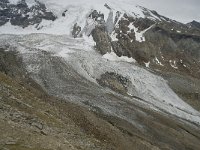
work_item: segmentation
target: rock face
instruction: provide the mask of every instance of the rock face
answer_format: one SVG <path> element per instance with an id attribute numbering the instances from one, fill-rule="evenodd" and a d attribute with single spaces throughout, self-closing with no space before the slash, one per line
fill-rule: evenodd
<path id="1" fill-rule="evenodd" d="M 113 12 L 111 11 L 107 20 L 106 22 L 102 13 L 97 11 L 98 10 L 93 10 L 89 15 L 86 21 L 86 23 L 83 29 L 81 31 L 81 27 L 76 23 L 74 25 L 72 32 L 72 34 L 74 38 L 82 36 L 84 34 L 88 36 L 92 35 L 93 38 L 96 43 L 96 49 L 103 55 L 107 53 L 111 52 L 112 45 L 111 44 L 111 40 L 110 36 L 109 36 L 114 29 L 113 16 Z"/>
<path id="2" fill-rule="evenodd" d="M 109 33 L 113 32 L 112 31 L 112 21 L 109 20 L 109 17 L 106 23 L 104 19 L 104 15 L 100 13 L 99 13 L 95 10 L 91 13 L 91 17 L 97 22 L 97 24 L 92 32 L 92 34 L 93 38 L 96 43 L 96 49 L 103 55 L 107 53 L 107 52 L 111 52 L 111 40 L 109 36 Z M 109 15 L 111 19 L 112 16 L 112 13 Z"/>
<path id="3" fill-rule="evenodd" d="M 81 31 L 81 27 L 77 25 L 79 24 L 76 24 L 78 23 L 74 24 L 73 31 L 72 30 L 72 35 L 74 38 L 78 37 L 78 36 Z"/>
<path id="4" fill-rule="evenodd" d="M 21 75 L 23 74 L 21 70 L 20 72 L 20 69 L 17 68 L 21 68 L 22 70 L 21 65 L 22 61 L 21 58 L 17 57 L 17 53 L 12 51 L 10 52 L 5 52 L 3 48 L 0 48 L 0 54 L 1 52 L 0 59 L 1 64 L 0 69 L 0 71 L 10 76 L 16 76 Z"/>
<path id="5" fill-rule="evenodd" d="M 192 28 L 196 28 L 200 30 L 200 22 L 198 22 L 194 20 L 192 22 L 188 23 L 187 24 L 188 27 Z"/>
<path id="6" fill-rule="evenodd" d="M 196 78 L 199 78 L 200 74 L 199 70 L 200 66 L 200 50 L 200 33 L 197 22 L 192 22 L 190 27 L 187 25 L 171 20 L 170 19 L 160 15 L 157 12 L 149 10 L 140 6 L 145 16 L 144 18 L 140 17 L 136 17 L 117 11 L 114 16 L 112 9 L 106 3 L 105 6 L 110 12 L 106 21 L 105 22 L 104 15 L 97 10 L 93 10 L 89 17 L 93 21 L 92 26 L 89 27 L 87 35 L 90 36 L 91 34 L 96 44 L 96 49 L 103 55 L 112 51 L 113 50 L 119 57 L 124 56 L 132 57 L 136 60 L 138 64 L 144 66 L 148 63 L 150 68 L 165 71 L 170 71 L 170 72 L 187 74 Z M 78 36 L 76 34 L 74 37 Z"/>
<path id="7" fill-rule="evenodd" d="M 0 2 L 0 8 L 1 6 L 0 13 L 0 26 L 5 24 L 8 22 L 9 22 L 13 25 L 18 26 L 20 26 L 24 28 L 30 26 L 28 25 L 33 25 L 41 23 L 43 19 L 46 20 L 50 20 L 54 21 L 56 18 L 56 16 L 51 12 L 47 10 L 46 6 L 38 1 L 35 1 L 35 5 L 34 5 L 30 7 L 27 4 L 25 0 L 21 0 L 16 4 L 10 4 L 9 1 L 5 0 L 4 0 Z"/>
<path id="8" fill-rule="evenodd" d="M 162 61 L 168 61 L 168 65 L 170 60 L 169 60 L 167 55 L 177 55 L 171 60 L 179 59 L 177 53 L 184 52 L 188 57 L 192 57 L 198 61 L 199 59 L 199 38 L 200 32 L 188 29 L 184 24 L 176 23 L 172 22 L 170 23 L 162 21 L 163 22 L 157 21 L 153 21 L 149 19 L 142 19 L 144 18 L 134 19 L 133 17 L 129 17 L 128 18 L 126 14 L 118 23 L 115 28 L 116 39 L 113 43 L 113 49 L 117 54 L 119 56 L 123 55 L 135 58 L 139 63 L 143 61 L 144 62 L 150 61 L 153 65 L 157 62 L 154 60 L 158 58 L 161 62 L 159 63 L 165 63 Z M 137 36 L 142 36 L 139 38 L 146 38 L 142 41 L 138 41 Z M 195 32 L 198 35 L 191 35 Z M 143 35 L 138 35 L 144 31 Z M 179 29 L 183 29 L 180 32 Z"/>
<path id="9" fill-rule="evenodd" d="M 171 20 L 170 19 L 160 15 L 157 12 L 148 10 L 148 9 L 141 7 L 146 17 L 144 18 L 139 17 L 139 18 L 131 16 L 125 13 L 117 12 L 114 17 L 113 16 L 112 9 L 107 5 L 104 6 L 110 10 L 108 17 L 106 22 L 104 19 L 104 15 L 95 10 L 88 16 L 93 19 L 95 23 L 91 31 L 93 38 L 96 43 L 96 49 L 103 55 L 113 50 L 119 57 L 124 56 L 132 57 L 141 65 L 150 64 L 150 68 L 179 73 L 183 73 L 194 77 L 199 78 L 200 74 L 199 70 L 200 66 L 200 50 L 200 31 L 195 27 L 188 27 L 187 25 Z M 114 22 L 112 18 L 114 18 L 115 18 Z M 151 18 L 154 16 L 154 19 Z"/>
<path id="10" fill-rule="evenodd" d="M 109 37 L 107 32 L 105 31 L 105 27 L 101 26 L 99 27 L 95 27 L 95 28 L 92 32 L 92 34 L 93 38 L 96 43 L 96 49 L 103 55 L 107 53 L 107 52 L 111 52 L 111 46 L 112 48 L 111 44 L 110 37 Z"/>

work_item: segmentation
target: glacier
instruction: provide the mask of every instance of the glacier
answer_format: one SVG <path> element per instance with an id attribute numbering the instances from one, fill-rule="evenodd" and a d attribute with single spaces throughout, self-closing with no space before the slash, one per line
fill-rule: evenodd
<path id="1" fill-rule="evenodd" d="M 195 123 L 200 124 L 200 113 L 182 100 L 171 90 L 164 79 L 137 65 L 134 60 L 131 61 L 126 58 L 117 58 L 117 56 L 113 59 L 110 54 L 100 55 L 94 48 L 94 43 L 90 37 L 79 38 L 75 39 L 67 35 L 36 34 L 31 34 L 27 35 L 0 35 L 0 45 L 10 45 L 10 50 L 16 49 L 22 55 L 24 63 L 31 76 L 51 94 L 60 98 L 69 99 L 74 102 L 83 103 L 83 100 L 90 101 L 93 105 L 98 107 L 105 111 L 105 112 L 133 122 L 131 114 L 127 116 L 124 109 L 125 105 L 119 104 L 125 101 L 130 102 L 138 105 L 142 107 L 166 114 L 178 117 L 180 119 Z M 100 101 L 76 95 L 76 93 L 72 94 L 60 91 L 66 88 L 62 81 L 54 81 L 55 76 L 57 77 L 64 73 L 58 74 L 51 70 L 51 66 L 48 66 L 53 59 L 59 59 L 62 63 L 71 68 L 87 81 L 90 81 L 92 85 L 99 88 L 104 93 L 112 93 L 117 96 L 121 97 L 121 102 L 117 102 L 105 97 Z M 99 87 L 96 81 L 104 72 L 114 72 L 125 77 L 131 81 L 131 86 L 129 84 L 127 96 L 121 95 L 110 90 Z M 43 71 L 52 77 L 47 78 L 45 82 L 50 83 L 52 79 L 55 83 L 54 87 L 46 88 L 39 74 Z M 44 52 L 49 53 L 42 60 L 41 58 Z M 49 55 L 51 58 L 44 63 L 44 59 Z M 74 87 L 78 85 L 70 85 Z M 88 90 L 91 90 L 90 85 Z"/>

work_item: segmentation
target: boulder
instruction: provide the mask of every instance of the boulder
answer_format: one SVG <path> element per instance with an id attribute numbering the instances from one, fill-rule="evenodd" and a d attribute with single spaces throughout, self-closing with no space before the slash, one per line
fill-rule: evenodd
<path id="1" fill-rule="evenodd" d="M 101 75 L 100 79 L 97 79 L 97 81 L 101 86 L 110 88 L 111 89 L 122 94 L 127 94 L 128 90 L 127 87 L 128 89 L 128 85 L 130 82 L 129 80 L 121 75 L 117 74 L 113 72 L 106 72 L 106 73 Z"/>

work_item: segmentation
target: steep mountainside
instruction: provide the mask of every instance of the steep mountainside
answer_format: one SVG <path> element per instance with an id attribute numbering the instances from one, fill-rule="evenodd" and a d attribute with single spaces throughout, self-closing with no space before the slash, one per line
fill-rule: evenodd
<path id="1" fill-rule="evenodd" d="M 132 98 L 125 97 L 107 90 L 103 89 L 80 76 L 77 72 L 59 57 L 51 56 L 50 53 L 44 51 L 40 54 L 30 55 L 29 51 L 26 55 L 31 57 L 29 67 L 25 70 L 23 60 L 20 54 L 6 47 L 0 50 L 0 92 L 0 129 L 0 148 L 14 150 L 34 149 L 41 150 L 77 150 L 81 149 L 88 150 L 106 150 L 113 149 L 117 150 L 132 149 L 140 150 L 149 149 L 184 149 L 182 150 L 194 149 L 199 150 L 199 145 L 200 135 L 199 126 L 189 122 L 184 119 L 179 119 L 175 116 L 167 113 L 163 113 L 149 104 L 145 104 L 143 100 L 136 97 Z M 105 73 L 100 81 L 105 81 L 106 77 L 112 77 L 107 79 L 114 85 L 121 91 L 119 87 L 123 87 L 118 80 L 122 80 L 125 84 L 128 80 L 118 75 L 113 79 L 113 73 Z M 41 69 L 39 75 L 32 69 L 37 66 L 36 61 L 33 65 L 32 62 L 37 55 L 42 58 L 36 60 L 45 66 Z M 48 95 L 35 81 L 41 84 L 43 83 L 44 88 L 52 94 L 59 97 L 65 94 L 64 100 Z M 35 75 L 40 76 L 42 83 L 35 79 Z M 63 84 L 59 83 L 59 80 L 62 80 Z M 30 73 L 30 68 L 34 72 Z M 78 105 L 73 103 L 75 102 L 80 104 Z"/>
<path id="2" fill-rule="evenodd" d="M 113 3 L 110 1 L 104 3 L 99 1 L 95 2 L 88 1 L 84 6 L 80 6 L 80 2 L 77 1 L 65 3 L 61 0 L 57 2 L 53 3 L 55 1 L 52 0 L 45 5 L 45 4 L 38 1 L 33 1 L 26 4 L 25 0 L 20 1 L 16 4 L 9 3 L 7 0 L 5 0 L 0 3 L 1 7 L 0 13 L 2 14 L 0 19 L 2 27 L 0 28 L 0 32 L 5 33 L 31 33 L 38 32 L 40 33 L 71 34 L 75 37 L 82 37 L 83 35 L 92 36 L 96 44 L 96 48 L 101 54 L 105 54 L 111 52 L 111 50 L 117 54 L 117 56 L 126 56 L 134 58 L 141 65 L 155 69 L 189 75 L 197 78 L 200 76 L 199 65 L 200 54 L 199 49 L 200 33 L 197 22 L 192 22 L 190 26 L 171 20 L 170 19 L 160 15 L 156 12 L 131 3 L 123 4 L 120 0 Z M 15 26 L 26 27 L 28 29 L 23 30 Z M 49 8 L 45 8 L 47 4 Z M 63 3 L 62 7 L 59 5 Z"/>
<path id="3" fill-rule="evenodd" d="M 179 149 L 184 150 L 193 149 L 198 150 L 200 138 L 200 33 L 197 21 L 186 24 L 181 23 L 163 16 L 154 11 L 137 5 L 131 0 L 127 0 L 125 4 L 123 0 L 86 0 L 82 2 L 78 0 L 1 0 L 0 5 L 0 114 L 1 119 L 0 129 L 7 129 L 6 133 L 0 133 L 0 149 L 81 149 L 117 149 L 121 150 L 128 149 Z"/>

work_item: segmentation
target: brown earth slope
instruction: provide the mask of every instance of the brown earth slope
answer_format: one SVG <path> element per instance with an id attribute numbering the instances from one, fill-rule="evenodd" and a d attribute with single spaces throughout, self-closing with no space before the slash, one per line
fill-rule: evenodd
<path id="1" fill-rule="evenodd" d="M 199 143 L 200 141 L 200 132 L 199 127 L 180 121 L 173 117 L 164 115 L 150 110 L 141 108 L 135 105 L 132 109 L 134 110 L 135 121 L 141 128 L 116 117 L 107 116 L 99 112 L 97 113 L 91 111 L 81 106 L 48 96 L 28 75 L 20 62 L 21 60 L 16 53 L 12 52 L 13 51 L 8 52 L 1 49 L 0 56 L 0 107 L 0 149 L 5 150 L 67 150 L 84 149 L 84 150 L 107 149 L 132 150 L 137 149 L 146 150 L 150 149 L 154 150 L 159 149 L 180 149 L 184 150 L 193 149 L 200 149 Z M 110 93 L 110 98 L 120 99 L 111 93 Z"/>

